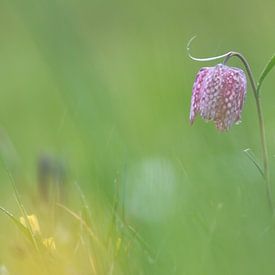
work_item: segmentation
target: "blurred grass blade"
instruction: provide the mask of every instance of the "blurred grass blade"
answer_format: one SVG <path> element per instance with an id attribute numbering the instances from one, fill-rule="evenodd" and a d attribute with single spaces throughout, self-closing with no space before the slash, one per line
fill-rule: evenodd
<path id="1" fill-rule="evenodd" d="M 92 224 L 92 217 L 90 209 L 85 196 L 80 186 L 76 181 L 75 184 L 75 185 L 80 195 L 82 206 L 81 214 L 78 218 L 82 218 L 89 228 L 91 228 Z M 94 258 L 93 255 L 92 250 L 89 243 L 85 244 L 84 242 L 84 245 L 87 251 L 90 265 L 92 272 L 92 274 L 98 274 L 96 266 L 96 262 L 98 263 L 97 255 L 94 255 Z M 96 238 L 96 233 L 90 229 L 92 232 L 92 233 Z M 81 226 L 84 227 L 83 223 L 81 223 Z M 89 235 L 90 234 L 92 236 L 90 231 Z M 84 236 L 81 237 L 84 238 Z M 92 239 L 94 239 L 93 236 Z M 96 240 L 98 243 L 97 239 Z"/>
<path id="2" fill-rule="evenodd" d="M 15 181 L 15 180 L 12 174 L 8 169 L 9 168 L 5 167 L 11 182 L 12 186 L 14 190 L 14 193 L 17 204 L 21 212 L 21 214 L 24 218 L 26 222 L 27 229 L 31 237 L 31 240 L 36 250 L 39 252 L 39 247 L 36 239 L 32 230 L 30 222 L 28 218 L 27 212 L 24 206 L 19 193 L 16 186 Z"/>
<path id="3" fill-rule="evenodd" d="M 264 179 L 264 174 L 263 170 L 253 154 L 250 148 L 248 148 L 244 150 L 244 152 L 246 155 L 252 162 L 256 167 Z"/>
<path id="4" fill-rule="evenodd" d="M 131 225 L 127 224 L 128 231 L 129 230 L 132 234 L 133 236 L 143 248 L 148 254 L 153 262 L 156 257 L 154 256 L 155 254 L 151 249 L 151 247 L 149 245 L 141 236 Z"/>
<path id="5" fill-rule="evenodd" d="M 29 230 L 17 219 L 14 215 L 4 208 L 0 206 L 0 210 L 12 220 L 17 227 L 23 234 L 26 238 L 32 242 L 33 241 L 32 236 Z"/>
<path id="6" fill-rule="evenodd" d="M 0 157 L 3 164 L 3 166 L 9 178 L 13 189 L 16 202 L 23 218 L 25 219 L 26 223 L 26 228 L 29 233 L 31 237 L 31 241 L 37 251 L 39 251 L 39 249 L 37 241 L 31 228 L 31 226 L 28 217 L 27 212 L 22 202 L 20 195 L 16 186 L 15 180 L 12 174 L 9 169 L 6 165 L 4 160 L 2 156 Z M 10 212 L 6 212 L 6 214 L 11 214 Z M 1 210 L 3 211 L 3 207 Z M 18 220 L 16 219 L 15 219 L 16 221 Z M 18 222 L 21 224 L 19 221 Z"/>
<path id="7" fill-rule="evenodd" d="M 80 195 L 82 206 L 82 215 L 81 215 L 84 220 L 85 221 L 87 225 L 91 226 L 92 223 L 91 214 L 86 198 L 78 183 L 76 182 L 75 181 L 75 185 Z"/>
<path id="8" fill-rule="evenodd" d="M 112 210 L 111 208 L 112 213 L 111 222 L 109 232 L 107 237 L 107 241 L 109 245 L 110 244 L 112 237 L 110 237 L 114 235 L 114 231 L 117 235 L 118 232 L 115 232 L 116 228 L 117 222 L 119 203 L 119 198 L 120 180 L 119 182 L 116 178 L 115 181 L 115 193 L 113 201 Z"/>
<path id="9" fill-rule="evenodd" d="M 263 82 L 266 77 L 275 65 L 275 54 L 274 54 L 271 59 L 267 64 L 262 73 L 259 79 L 257 86 L 257 93 L 259 96 L 260 89 Z"/>
<path id="10" fill-rule="evenodd" d="M 61 208 L 71 215 L 73 217 L 80 222 L 83 227 L 84 225 L 84 227 L 90 235 L 97 243 L 101 245 L 100 241 L 99 240 L 94 232 L 86 222 L 83 218 L 76 213 L 65 206 L 59 203 L 57 203 L 57 206 Z"/>

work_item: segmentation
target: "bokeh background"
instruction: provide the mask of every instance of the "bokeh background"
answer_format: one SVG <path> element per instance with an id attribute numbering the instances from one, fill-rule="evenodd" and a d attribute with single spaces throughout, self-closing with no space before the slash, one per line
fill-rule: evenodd
<path id="1" fill-rule="evenodd" d="M 30 205 L 39 191 L 37 170 L 42 158 L 53 159 L 61 165 L 65 184 L 64 190 L 70 198 L 73 183 L 78 182 L 90 203 L 96 202 L 101 211 L 99 223 L 109 216 L 108 211 L 119 185 L 119 204 L 125 218 L 139 233 L 153 251 L 154 258 L 140 252 L 135 274 L 275 274 L 275 229 L 268 206 L 263 179 L 242 150 L 250 147 L 257 158 L 261 159 L 257 118 L 250 86 L 241 123 L 227 133 L 218 133 L 212 124 L 207 124 L 199 118 L 191 128 L 188 119 L 192 85 L 196 74 L 201 66 L 215 65 L 215 61 L 202 64 L 192 61 L 187 57 L 186 48 L 189 39 L 194 35 L 199 35 L 192 45 L 192 54 L 201 57 L 217 55 L 233 49 L 247 56 L 256 78 L 275 50 L 275 37 L 274 0 L 219 1 L 215 0 L 173 1 L 47 0 L 2 0 L 0 5 L 0 149 L 2 162 L 0 168 L 0 204 L 16 212 L 16 206 L 6 168 L 15 175 L 17 185 L 26 205 Z M 274 77 L 269 76 L 263 86 L 262 100 L 265 118 L 273 184 L 275 189 L 274 161 L 275 149 L 274 105 Z M 5 216 L 0 216 L 0 264 L 7 264 L 9 256 L 6 227 L 15 232 Z M 231 59 L 230 64 L 241 67 L 240 61 Z M 120 274 L 128 274 L 121 269 Z"/>

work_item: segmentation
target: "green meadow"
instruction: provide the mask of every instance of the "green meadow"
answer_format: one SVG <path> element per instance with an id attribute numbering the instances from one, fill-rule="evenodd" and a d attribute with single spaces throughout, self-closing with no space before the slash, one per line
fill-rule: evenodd
<path id="1" fill-rule="evenodd" d="M 0 158 L 0 275 L 61 274 L 112 274 L 255 275 L 270 275 L 275 273 L 275 226 L 268 202 L 263 177 L 244 151 L 248 149 L 258 162 L 262 163 L 259 129 L 254 98 L 249 82 L 241 123 L 224 133 L 218 132 L 212 123 L 206 123 L 198 116 L 192 128 L 189 122 L 190 100 L 195 76 L 202 66 L 214 66 L 221 61 L 195 62 L 188 57 L 186 46 L 191 37 L 197 35 L 191 46 L 192 55 L 202 57 L 219 55 L 232 50 L 240 52 L 247 58 L 257 80 L 268 60 L 275 53 L 274 18 L 274 0 L 219 1 L 215 0 L 173 1 L 49 0 L 2 0 L 0 4 Z M 275 191 L 275 123 L 274 69 L 262 85 L 261 97 L 266 129 L 270 166 L 271 184 Z M 235 57 L 227 64 L 244 69 L 242 63 Z"/>

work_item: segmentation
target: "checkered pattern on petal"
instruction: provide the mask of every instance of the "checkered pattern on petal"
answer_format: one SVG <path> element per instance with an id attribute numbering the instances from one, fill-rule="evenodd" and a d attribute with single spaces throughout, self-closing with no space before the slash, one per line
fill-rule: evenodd
<path id="1" fill-rule="evenodd" d="M 219 63 L 217 66 L 208 68 L 202 68 L 197 75 L 193 88 L 190 116 L 190 121 L 192 123 L 197 113 L 200 113 L 203 119 L 209 121 L 214 121 L 218 130 L 223 131 L 227 130 L 235 123 L 239 122 L 246 94 L 246 77 L 244 73 L 241 69 L 230 67 Z"/>
<path id="2" fill-rule="evenodd" d="M 204 81 L 206 77 L 206 76 L 210 74 L 212 70 L 212 68 L 204 67 L 205 68 L 201 68 L 197 75 L 193 86 L 191 102 L 190 115 L 189 120 L 190 118 L 190 122 L 192 125 L 196 116 L 200 111 L 201 94 L 204 89 Z"/>

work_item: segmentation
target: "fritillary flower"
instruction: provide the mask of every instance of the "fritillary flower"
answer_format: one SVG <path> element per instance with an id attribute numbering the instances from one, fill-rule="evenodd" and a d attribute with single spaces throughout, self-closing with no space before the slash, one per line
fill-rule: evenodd
<path id="1" fill-rule="evenodd" d="M 190 122 L 193 123 L 196 116 L 199 113 L 204 120 L 209 121 L 213 121 L 215 124 L 217 129 L 221 131 L 227 131 L 235 123 L 241 122 L 240 121 L 244 102 L 246 94 L 246 78 L 245 74 L 241 69 L 227 66 L 222 64 L 219 64 L 214 67 L 207 67 L 201 68 L 196 77 L 193 87 L 190 114 Z"/>

